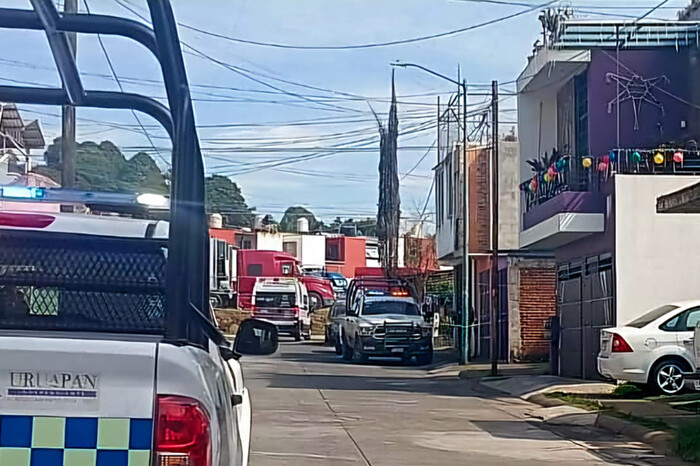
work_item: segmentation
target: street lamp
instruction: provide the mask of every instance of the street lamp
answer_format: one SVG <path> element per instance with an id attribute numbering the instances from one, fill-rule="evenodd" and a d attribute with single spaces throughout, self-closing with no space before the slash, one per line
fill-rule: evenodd
<path id="1" fill-rule="evenodd" d="M 469 214 L 467 180 L 468 182 L 467 161 L 467 93 L 466 80 L 458 81 L 418 64 L 400 62 L 398 61 L 390 64 L 394 67 L 409 68 L 416 68 L 453 84 L 457 85 L 462 95 L 462 105 L 463 109 L 461 126 L 463 138 L 462 144 L 463 154 L 462 168 L 464 175 L 462 199 L 463 219 L 462 231 L 463 237 L 462 246 L 462 259 L 463 281 L 462 286 L 463 290 L 462 297 L 463 304 L 462 331 L 462 348 L 461 363 L 468 363 L 468 354 L 469 338 L 468 334 L 469 314 L 469 286 L 470 282 L 469 278 L 468 239 Z"/>

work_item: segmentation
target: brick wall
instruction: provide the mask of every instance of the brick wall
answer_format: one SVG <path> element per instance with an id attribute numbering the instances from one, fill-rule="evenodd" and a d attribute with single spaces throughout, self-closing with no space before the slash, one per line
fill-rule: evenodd
<path id="1" fill-rule="evenodd" d="M 546 324 L 556 313 L 556 269 L 551 267 L 520 268 L 519 299 L 520 338 L 519 359 L 526 360 L 547 360 L 549 356 L 550 344 L 548 332 L 545 328 Z"/>

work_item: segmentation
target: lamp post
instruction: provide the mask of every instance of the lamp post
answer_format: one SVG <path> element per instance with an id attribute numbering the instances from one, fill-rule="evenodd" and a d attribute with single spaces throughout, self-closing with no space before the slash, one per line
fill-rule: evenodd
<path id="1" fill-rule="evenodd" d="M 458 86 L 458 91 L 462 96 L 462 120 L 461 124 L 462 136 L 462 153 L 463 151 L 462 170 L 464 179 L 462 185 L 462 214 L 463 219 L 462 224 L 462 299 L 463 306 L 462 321 L 461 364 L 468 363 L 469 338 L 468 334 L 469 326 L 469 286 L 470 282 L 469 277 L 470 273 L 469 268 L 468 228 L 469 224 L 468 192 L 467 183 L 468 179 L 467 146 L 467 91 L 466 80 L 459 81 L 451 78 L 418 64 L 398 62 L 393 62 L 390 66 L 405 68 L 416 68 L 434 76 L 440 78 Z"/>

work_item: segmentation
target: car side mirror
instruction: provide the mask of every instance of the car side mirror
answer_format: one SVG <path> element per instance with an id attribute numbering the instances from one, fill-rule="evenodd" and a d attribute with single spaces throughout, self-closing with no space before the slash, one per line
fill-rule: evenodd
<path id="1" fill-rule="evenodd" d="M 242 322 L 239 327 L 236 336 L 233 349 L 234 352 L 245 355 L 269 355 L 273 354 L 277 351 L 279 344 L 278 329 L 274 324 L 254 319 L 249 319 Z"/>
<path id="2" fill-rule="evenodd" d="M 240 354 L 236 352 L 231 348 L 227 346 L 219 346 L 219 349 L 221 357 L 226 361 L 228 361 L 232 359 L 238 359 L 240 356 Z"/>

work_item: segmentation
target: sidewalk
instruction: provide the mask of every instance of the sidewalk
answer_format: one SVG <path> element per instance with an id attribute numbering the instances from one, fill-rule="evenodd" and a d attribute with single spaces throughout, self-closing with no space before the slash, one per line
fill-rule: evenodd
<path id="1" fill-rule="evenodd" d="M 682 401 L 688 398 L 692 400 L 700 397 L 691 395 L 685 397 L 625 399 L 613 395 L 616 385 L 609 383 L 565 378 L 543 374 L 542 365 L 503 365 L 497 377 L 491 377 L 483 365 L 473 365 L 462 369 L 459 373 L 459 378 L 473 380 L 486 387 L 536 404 L 530 412 L 530 416 L 552 425 L 595 426 L 652 446 L 657 454 L 665 455 L 673 453 L 677 437 L 684 428 L 692 428 L 700 423 L 700 415 L 694 409 L 683 411 L 679 406 L 687 406 L 694 401 Z"/>

